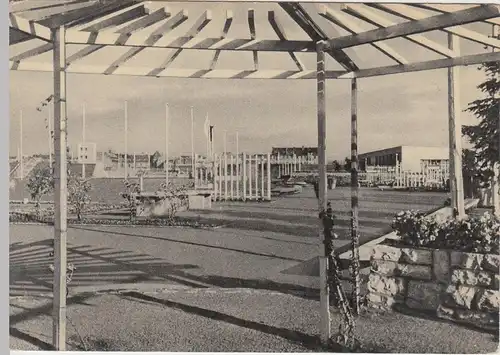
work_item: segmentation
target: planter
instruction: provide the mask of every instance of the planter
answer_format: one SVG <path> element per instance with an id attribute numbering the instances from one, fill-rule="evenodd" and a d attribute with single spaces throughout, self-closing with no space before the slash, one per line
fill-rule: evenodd
<path id="1" fill-rule="evenodd" d="M 500 304 L 499 276 L 500 256 L 495 254 L 483 254 L 434 249 L 401 247 L 378 245 L 371 249 L 371 270 L 368 282 L 368 303 L 370 307 L 387 310 L 402 307 L 429 312 L 440 318 L 459 323 L 465 323 L 488 328 L 498 328 L 499 302 Z"/>

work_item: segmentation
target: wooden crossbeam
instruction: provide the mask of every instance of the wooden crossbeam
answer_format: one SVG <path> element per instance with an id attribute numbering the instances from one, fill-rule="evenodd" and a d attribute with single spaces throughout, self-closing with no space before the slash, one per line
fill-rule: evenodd
<path id="1" fill-rule="evenodd" d="M 187 15 L 184 11 L 180 11 L 180 12 L 167 22 L 169 26 L 161 26 L 161 30 L 159 29 L 155 30 L 149 37 L 146 41 L 146 46 L 130 48 L 129 50 L 112 63 L 108 69 L 105 74 L 109 75 L 110 74 L 127 61 L 131 59 L 142 51 L 160 40 L 164 35 L 163 31 L 170 30 L 178 26 L 187 19 Z M 205 20 L 204 16 L 200 17 L 201 21 Z"/>
<path id="2" fill-rule="evenodd" d="M 456 12 L 464 8 L 469 8 L 475 6 L 474 4 L 461 4 L 457 5 L 447 4 L 446 5 L 440 4 L 433 4 L 425 3 L 421 4 L 415 3 L 409 3 L 408 5 L 428 10 L 430 10 L 442 13 Z M 500 25 L 500 18 L 494 18 L 490 19 L 485 19 L 483 22 L 494 25 Z"/>
<path id="3" fill-rule="evenodd" d="M 75 29 L 90 32 L 94 32 L 114 26 L 118 26 L 141 17 L 148 15 L 149 13 L 145 7 L 143 3 L 132 5 L 124 9 L 120 10 L 99 18 L 89 23 L 86 23 L 75 27 Z"/>
<path id="4" fill-rule="evenodd" d="M 9 16 L 9 27 L 12 28 L 36 38 L 46 41 L 52 41 L 52 36 L 50 28 L 47 27 L 33 21 L 30 21 L 18 16 L 11 13 Z"/>
<path id="5" fill-rule="evenodd" d="M 364 32 L 364 30 L 351 21 L 348 17 L 344 15 L 340 12 L 333 9 L 331 9 L 326 6 L 322 6 L 320 11 L 320 15 L 335 24 L 349 32 L 355 35 Z M 400 64 L 407 64 L 408 62 L 405 58 L 394 50 L 388 45 L 383 43 L 370 43 L 370 45 L 374 47 L 387 56 L 395 61 Z"/>
<path id="6" fill-rule="evenodd" d="M 198 34 L 212 19 L 212 15 L 211 11 L 207 10 L 198 18 L 189 30 L 184 34 L 185 42 L 187 42 Z M 183 49 L 179 48 L 173 53 L 167 57 L 158 70 L 154 70 L 147 74 L 151 76 L 156 76 L 168 67 L 181 53 Z M 178 44 L 183 44 L 182 42 Z"/>
<path id="7" fill-rule="evenodd" d="M 500 52 L 490 52 L 483 54 L 478 54 L 453 58 L 449 58 L 402 65 L 398 65 L 369 69 L 358 70 L 357 72 L 333 71 L 326 71 L 326 79 L 346 79 L 370 77 L 429 70 L 440 69 L 455 66 L 478 65 L 483 63 L 500 61 Z M 165 70 L 159 70 L 155 76 L 160 77 L 173 77 L 186 78 L 225 79 L 316 79 L 316 70 L 310 70 L 299 71 L 293 70 L 221 70 L 199 69 L 185 69 L 169 68 Z M 51 72 L 53 68 L 51 63 L 23 62 L 17 62 L 9 61 L 9 66 L 10 70 L 28 71 Z M 107 66 L 75 65 L 67 68 L 68 73 L 85 74 L 103 74 L 108 68 Z M 124 66 L 113 72 L 113 75 L 144 76 L 148 76 L 153 70 L 146 67 L 126 67 Z"/>
<path id="8" fill-rule="evenodd" d="M 350 3 L 352 4 L 344 4 L 341 9 L 343 11 L 355 17 L 380 28 L 381 27 L 389 27 L 397 24 L 377 14 L 370 10 L 365 6 L 360 4 Z M 420 34 L 413 34 L 415 35 L 404 36 L 404 38 L 414 43 L 424 47 L 438 54 L 451 58 L 458 55 L 452 51 L 447 47 L 433 41 Z"/>
<path id="9" fill-rule="evenodd" d="M 156 43 L 150 46 L 156 48 L 195 49 L 216 49 L 232 51 L 278 51 L 311 52 L 315 51 L 315 42 L 311 41 L 282 41 L 278 40 L 258 39 L 253 40 L 249 39 L 219 38 L 203 38 L 196 36 L 195 38 L 185 37 L 174 37 L 171 42 L 165 44 L 161 43 Z M 141 47 L 145 46 L 150 36 L 140 33 L 124 36 L 114 33 L 103 33 L 102 31 L 96 34 L 68 29 L 66 37 L 68 44 L 88 44 L 118 46 Z"/>
<path id="10" fill-rule="evenodd" d="M 249 9 L 248 11 L 247 20 L 248 18 L 248 23 L 251 39 L 254 40 L 256 39 L 255 18 L 255 14 L 254 9 Z M 258 71 L 259 67 L 258 51 L 254 51 L 252 52 L 253 56 L 254 69 Z"/>
<path id="11" fill-rule="evenodd" d="M 429 18 L 426 14 L 411 7 L 399 4 L 382 4 L 368 3 L 365 5 L 382 10 L 394 15 L 410 20 L 419 20 Z M 440 28 L 444 31 L 448 33 L 454 34 L 460 37 L 465 38 L 480 44 L 496 48 L 500 48 L 500 40 L 489 37 L 463 27 L 455 26 L 454 27 Z M 498 6 L 494 5 L 481 5 L 492 11 L 488 15 L 480 18 L 479 20 L 482 20 L 499 16 L 500 11 Z M 479 7 L 473 7 L 475 8 L 465 10 L 467 11 L 471 11 Z M 456 13 L 448 13 L 447 15 L 452 15 Z M 464 22 L 471 22 L 470 19 Z"/>
<path id="12" fill-rule="evenodd" d="M 224 24 L 223 29 L 222 29 L 220 38 L 222 39 L 226 38 L 227 35 L 233 20 L 233 15 L 232 11 L 228 10 L 226 12 Z M 219 58 L 221 51 L 222 50 L 216 50 L 210 65 L 210 70 L 214 70 Z"/>
<path id="13" fill-rule="evenodd" d="M 314 21 L 312 17 L 315 11 L 314 4 L 303 4 L 283 2 L 279 4 L 284 11 L 290 16 L 315 43 L 319 41 L 334 37 L 335 36 L 328 36 L 326 29 L 320 26 Z M 327 53 L 345 69 L 349 71 L 355 71 L 359 69 L 355 63 L 351 59 L 342 49 L 327 49 Z"/>
<path id="14" fill-rule="evenodd" d="M 398 37 L 439 29 L 474 22 L 482 19 L 494 17 L 500 15 L 500 8 L 494 5 L 483 5 L 472 8 L 452 13 L 443 14 L 402 23 L 385 28 L 381 28 L 353 35 L 327 40 L 327 46 L 331 48 L 347 48 L 355 46 Z M 377 6 L 388 6 L 385 4 L 374 4 Z"/>
<path id="15" fill-rule="evenodd" d="M 489 52 L 491 53 L 479 54 L 450 58 L 427 61 L 402 65 L 398 65 L 390 66 L 359 70 L 359 71 L 346 74 L 340 76 L 339 79 L 346 79 L 371 77 L 387 75 L 420 71 L 439 69 L 457 66 L 477 65 L 489 62 L 495 62 L 500 61 L 500 52 Z"/>
<path id="16" fill-rule="evenodd" d="M 283 27 L 277 17 L 277 16 L 274 11 L 269 11 L 268 14 L 268 20 L 270 24 L 280 40 L 285 41 L 287 40 L 287 37 Z M 289 55 L 300 71 L 304 70 L 304 66 L 298 57 L 296 56 L 294 52 L 288 51 Z"/>

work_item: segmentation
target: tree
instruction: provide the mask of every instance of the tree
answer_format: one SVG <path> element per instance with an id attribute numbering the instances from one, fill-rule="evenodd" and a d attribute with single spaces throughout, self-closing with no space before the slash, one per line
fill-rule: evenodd
<path id="1" fill-rule="evenodd" d="M 467 111 L 473 113 L 479 121 L 477 125 L 463 127 L 462 132 L 472 143 L 478 170 L 483 181 L 491 179 L 494 175 L 494 164 L 500 162 L 499 140 L 500 94 L 500 62 L 484 63 L 479 69 L 484 71 L 486 75 L 486 80 L 477 87 L 486 97 L 475 100 L 468 105 Z"/>
<path id="2" fill-rule="evenodd" d="M 342 166 L 340 162 L 336 160 L 332 161 L 332 166 L 334 171 L 338 172 L 338 171 L 342 170 Z"/>
<path id="3" fill-rule="evenodd" d="M 347 157 L 346 157 L 344 161 L 344 164 L 343 169 L 346 171 L 351 171 L 351 159 Z"/>
<path id="4" fill-rule="evenodd" d="M 54 186 L 54 181 L 52 173 L 48 165 L 41 167 L 36 167 L 29 178 L 27 185 L 27 187 L 30 193 L 31 199 L 35 201 L 35 206 L 37 218 L 40 213 L 40 201 L 43 196 L 49 193 L 53 190 Z"/>
<path id="5" fill-rule="evenodd" d="M 126 189 L 126 193 L 122 193 L 122 196 L 127 202 L 129 213 L 130 222 L 134 222 L 137 215 L 137 208 L 139 204 L 137 197 L 141 192 L 141 188 L 139 183 L 133 182 L 127 181 L 129 180 L 124 180 L 124 185 Z"/>
<path id="6" fill-rule="evenodd" d="M 80 176 L 74 174 L 68 173 L 68 201 L 72 207 L 77 216 L 78 221 L 81 221 L 82 214 L 85 210 L 86 206 L 90 204 L 91 200 L 89 193 L 91 189 L 91 185 L 88 180 L 84 179 Z"/>

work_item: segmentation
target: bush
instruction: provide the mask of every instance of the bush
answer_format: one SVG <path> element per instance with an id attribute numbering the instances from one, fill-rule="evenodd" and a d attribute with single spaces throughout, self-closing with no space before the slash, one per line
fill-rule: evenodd
<path id="1" fill-rule="evenodd" d="M 81 220 L 82 214 L 90 203 L 91 199 L 89 193 L 91 189 L 91 184 L 86 180 L 79 176 L 69 174 L 68 179 L 68 202 L 70 206 L 76 215 L 78 220 Z"/>
<path id="2" fill-rule="evenodd" d="M 486 213 L 482 216 L 478 217 L 468 217 L 464 219 L 449 219 L 443 222 L 438 222 L 435 218 L 427 216 L 423 213 L 416 211 L 402 211 L 395 216 L 392 225 L 393 229 L 401 239 L 401 242 L 405 245 L 415 247 L 426 247 L 436 249 L 452 249 L 466 252 L 489 253 L 499 253 L 500 231 L 500 219 L 490 213 Z"/>
<path id="3" fill-rule="evenodd" d="M 35 201 L 36 214 L 40 214 L 40 201 L 43 196 L 49 193 L 53 190 L 54 186 L 54 181 L 53 177 L 52 172 L 48 166 L 43 167 L 36 167 L 32 174 L 30 176 L 27 185 L 27 187 L 30 193 L 31 199 Z"/>
<path id="4" fill-rule="evenodd" d="M 173 220 L 176 216 L 179 209 L 187 204 L 187 186 L 177 186 L 170 182 L 168 185 L 166 183 L 162 183 L 159 190 L 155 193 L 163 200 L 169 199 L 168 209 L 166 212 L 166 218 L 169 220 Z"/>

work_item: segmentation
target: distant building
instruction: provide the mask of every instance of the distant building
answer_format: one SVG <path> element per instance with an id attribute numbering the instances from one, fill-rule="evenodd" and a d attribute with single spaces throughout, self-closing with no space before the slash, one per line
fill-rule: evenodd
<path id="1" fill-rule="evenodd" d="M 97 160 L 97 156 L 96 143 L 80 143 L 79 145 L 78 143 L 77 154 L 77 162 L 81 164 L 95 164 Z"/>
<path id="2" fill-rule="evenodd" d="M 365 171 L 371 167 L 395 167 L 398 160 L 402 171 L 408 171 L 419 172 L 426 167 L 431 167 L 447 169 L 449 164 L 449 149 L 446 147 L 431 147 L 409 146 L 399 146 L 395 147 L 368 152 L 359 155 L 360 168 Z"/>
<path id="3" fill-rule="evenodd" d="M 307 147 L 301 146 L 303 147 L 273 147 L 272 150 L 271 155 L 276 156 L 278 155 L 283 156 L 292 156 L 294 155 L 298 157 L 305 157 L 316 158 L 318 154 L 318 148 L 316 147 Z"/>

